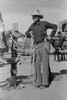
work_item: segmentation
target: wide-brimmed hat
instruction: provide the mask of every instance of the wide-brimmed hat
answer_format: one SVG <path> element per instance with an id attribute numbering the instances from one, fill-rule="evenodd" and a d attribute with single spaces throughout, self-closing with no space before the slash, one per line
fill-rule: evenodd
<path id="1" fill-rule="evenodd" d="M 32 15 L 32 17 L 39 17 L 41 20 L 43 17 L 43 16 L 40 12 L 39 10 L 35 10 Z"/>

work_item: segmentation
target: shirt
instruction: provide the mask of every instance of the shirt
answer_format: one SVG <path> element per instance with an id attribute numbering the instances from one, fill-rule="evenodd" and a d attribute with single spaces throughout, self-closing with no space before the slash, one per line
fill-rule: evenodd
<path id="1" fill-rule="evenodd" d="M 30 32 L 31 30 L 33 32 L 34 38 L 34 43 L 36 43 L 44 40 L 44 39 L 47 35 L 47 29 L 52 29 L 52 31 L 50 35 L 52 38 L 55 34 L 57 29 L 57 25 L 55 24 L 50 23 L 46 21 L 40 21 L 40 20 L 36 23 L 31 24 L 31 25 L 27 31 L 26 31 L 25 35 L 29 38 L 31 37 Z"/>

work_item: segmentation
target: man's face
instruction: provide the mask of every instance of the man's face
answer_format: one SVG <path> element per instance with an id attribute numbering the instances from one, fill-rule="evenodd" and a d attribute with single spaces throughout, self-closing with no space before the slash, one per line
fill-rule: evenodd
<path id="1" fill-rule="evenodd" d="M 32 18 L 34 22 L 34 23 L 38 21 L 39 19 L 40 18 L 35 16 L 33 17 Z"/>
<path id="2" fill-rule="evenodd" d="M 64 32 L 67 32 L 67 25 L 66 23 L 64 30 Z"/>

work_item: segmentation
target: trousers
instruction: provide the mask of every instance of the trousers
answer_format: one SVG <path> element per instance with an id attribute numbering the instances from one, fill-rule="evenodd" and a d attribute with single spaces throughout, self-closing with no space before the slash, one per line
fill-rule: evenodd
<path id="1" fill-rule="evenodd" d="M 34 49 L 35 55 L 35 71 L 34 78 L 35 76 L 34 82 L 35 87 L 36 86 L 43 85 L 49 85 L 50 84 L 51 76 L 51 72 L 49 62 L 49 52 L 48 54 L 49 51 L 47 50 L 50 50 L 50 44 L 47 40 L 47 46 L 46 43 L 42 42 L 44 43 L 36 44 L 38 45 L 34 46 L 35 50 Z M 41 68 L 41 64 L 42 66 L 42 71 Z"/>

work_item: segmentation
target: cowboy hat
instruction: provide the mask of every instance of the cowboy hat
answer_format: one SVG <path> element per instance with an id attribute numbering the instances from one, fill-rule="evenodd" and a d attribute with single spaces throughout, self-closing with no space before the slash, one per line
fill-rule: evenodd
<path id="1" fill-rule="evenodd" d="M 39 10 L 35 10 L 33 14 L 32 13 L 32 17 L 39 17 L 41 20 L 43 17 L 43 16 L 40 12 Z"/>

